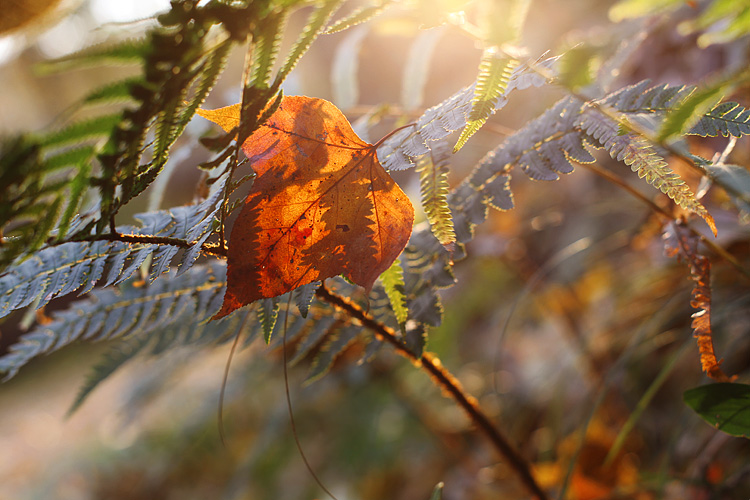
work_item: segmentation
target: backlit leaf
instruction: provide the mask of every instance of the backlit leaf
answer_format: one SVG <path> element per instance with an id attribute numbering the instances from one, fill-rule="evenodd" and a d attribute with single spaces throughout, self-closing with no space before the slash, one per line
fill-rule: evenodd
<path id="1" fill-rule="evenodd" d="M 261 298 L 275 297 L 305 284 L 342 274 L 368 291 L 381 273 L 388 269 L 404 248 L 411 233 L 413 221 L 413 208 L 408 198 L 378 162 L 376 148 L 358 138 L 341 112 L 328 101 L 301 96 L 285 96 L 278 108 L 263 125 L 244 142 L 243 147 L 257 176 L 231 232 L 228 251 L 228 285 L 223 305 L 216 318 Z M 239 124 L 239 104 L 211 111 L 199 111 L 200 115 L 218 124 L 228 132 Z"/>
<path id="2" fill-rule="evenodd" d="M 750 385 L 731 383 L 717 383 L 690 389 L 683 394 L 684 401 L 689 406 L 706 421 L 721 431 L 736 436 L 746 437 L 750 436 Z"/>

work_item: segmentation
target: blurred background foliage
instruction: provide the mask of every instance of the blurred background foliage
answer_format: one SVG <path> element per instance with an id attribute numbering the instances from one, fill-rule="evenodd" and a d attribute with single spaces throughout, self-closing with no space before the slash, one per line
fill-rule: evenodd
<path id="1" fill-rule="evenodd" d="M 715 499 L 750 497 L 750 444 L 713 430 L 682 403 L 682 392 L 705 381 L 691 334 L 690 280 L 685 264 L 664 257 L 658 220 L 640 200 L 583 168 L 553 184 L 535 183 L 519 176 L 514 180 L 515 210 L 491 213 L 456 269 L 458 284 L 443 293 L 444 323 L 430 333 L 429 346 L 520 448 L 546 486 L 557 487 L 569 476 L 568 498 Z M 224 446 L 218 437 L 216 407 L 229 346 L 203 351 L 180 350 L 155 359 L 137 359 L 110 379 L 69 419 L 63 417 L 101 347 L 81 346 L 36 361 L 0 389 L 0 497 L 79 499 L 310 499 L 323 497 L 297 453 L 289 426 L 279 350 L 255 343 L 235 356 L 229 375 L 224 412 L 227 440 Z M 528 498 L 506 467 L 472 429 L 468 419 L 435 389 L 425 375 L 384 349 L 371 363 L 357 364 L 360 354 L 356 343 L 337 361 L 329 375 L 311 384 L 303 383 L 308 369 L 303 362 L 291 368 L 291 390 L 299 436 L 314 469 L 338 499 L 427 499 L 435 484 L 443 480 L 445 500 Z M 570 71 L 568 85 L 582 90 L 623 40 L 637 46 L 616 68 L 614 89 L 649 77 L 655 83 L 696 84 L 749 64 L 748 9 L 743 2 L 540 0 L 531 3 L 522 42 L 532 56 L 574 48 L 582 53 Z M 319 38 L 284 85 L 286 94 L 302 94 L 331 99 L 355 122 L 378 116 L 370 135 L 375 139 L 474 80 L 482 49 L 465 33 L 449 26 L 423 31 L 441 21 L 430 17 L 457 2 L 405 2 L 370 24 Z M 148 18 L 169 7 L 167 1 L 27 0 L 3 4 L 0 28 L 0 136 L 50 127 L 86 92 L 133 70 L 91 68 L 47 76 L 37 73 L 39 63 L 103 41 L 141 36 L 153 21 Z M 713 262 L 713 330 L 725 371 L 747 381 L 750 364 L 750 296 L 747 278 L 711 254 Z M 454 158 L 451 177 L 457 183 L 487 150 L 555 102 L 567 89 L 553 86 L 519 92 Z M 189 203 L 201 176 L 195 166 L 209 157 L 196 141 L 209 126 L 192 122 L 169 160 L 175 163 L 161 207 Z M 719 226 L 719 244 L 750 268 L 750 235 L 722 191 L 712 189 L 704 200 Z M 243 54 L 236 53 L 205 106 L 211 108 L 238 102 Z M 691 139 L 692 152 L 709 158 L 725 149 L 727 138 Z M 18 312 L 0 325 L 3 350 L 23 330 L 24 318 Z M 741 139 L 731 153 L 732 164 L 750 165 L 750 143 Z M 666 207 L 670 202 L 624 171 L 625 181 Z M 395 176 L 406 191 L 418 199 L 418 176 L 409 171 Z M 747 83 L 725 97 L 750 106 Z M 699 178 L 675 160 L 669 164 L 696 188 Z M 304 11 L 291 18 L 288 31 L 294 35 L 304 22 Z M 146 209 L 136 202 L 127 207 L 125 215 Z M 52 304 L 48 310 L 65 307 L 65 300 Z"/>

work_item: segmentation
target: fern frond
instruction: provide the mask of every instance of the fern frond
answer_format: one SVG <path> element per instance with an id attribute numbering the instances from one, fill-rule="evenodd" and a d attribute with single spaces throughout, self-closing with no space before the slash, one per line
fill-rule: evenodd
<path id="1" fill-rule="evenodd" d="M 403 332 L 408 316 L 404 286 L 404 278 L 403 271 L 399 258 L 393 262 L 393 264 L 379 277 L 388 298 L 394 315 Z"/>
<path id="2" fill-rule="evenodd" d="M 91 174 L 91 157 L 94 155 L 92 150 L 91 156 L 82 160 L 78 165 L 78 172 L 71 182 L 66 207 L 58 223 L 57 232 L 57 238 L 62 239 L 67 233 L 71 222 L 77 213 L 87 187 L 88 187 Z"/>
<path id="3" fill-rule="evenodd" d="M 41 73 L 47 74 L 89 67 L 97 67 L 105 65 L 118 65 L 141 64 L 150 48 L 148 41 L 144 39 L 130 39 L 114 44 L 104 43 L 90 47 L 58 59 L 42 63 L 37 67 Z"/>
<path id="4" fill-rule="evenodd" d="M 114 129 L 122 120 L 122 113 L 114 113 L 80 121 L 67 126 L 57 131 L 45 135 L 40 138 L 40 145 L 46 148 L 56 147 L 74 143 L 80 143 L 89 139 L 106 137 L 110 135 Z"/>
<path id="5" fill-rule="evenodd" d="M 315 281 L 308 284 L 303 285 L 297 288 L 294 292 L 295 300 L 295 304 L 297 307 L 300 314 L 303 318 L 307 318 L 310 306 L 316 290 L 320 287 L 321 283 L 320 281 Z"/>
<path id="6" fill-rule="evenodd" d="M 82 146 L 69 149 L 47 156 L 43 159 L 44 169 L 49 172 L 67 167 L 78 166 L 85 164 L 90 164 L 97 150 L 92 146 Z"/>
<path id="7" fill-rule="evenodd" d="M 343 18 L 336 21 L 327 28 L 323 33 L 326 34 L 331 34 L 339 32 L 368 21 L 381 13 L 389 6 L 395 2 L 392 0 L 381 0 L 374 4 L 367 6 L 362 6 Z"/>
<path id="8" fill-rule="evenodd" d="M 649 143 L 641 137 L 631 133 L 620 135 L 616 123 L 598 112 L 587 110 L 581 114 L 580 127 L 588 134 L 600 143 L 609 153 L 612 158 L 623 162 L 650 184 L 659 189 L 681 207 L 702 217 L 716 234 L 716 228 L 712 217 L 698 200 L 684 181 L 668 167 L 667 163 L 660 157 Z"/>
<path id="9" fill-rule="evenodd" d="M 505 56 L 498 56 L 496 49 L 492 48 L 485 50 L 479 67 L 479 71 L 472 101 L 472 106 L 467 123 L 454 147 L 454 153 L 460 150 L 472 135 L 478 131 L 495 110 L 498 99 L 503 98 L 513 71 L 518 65 L 518 61 Z"/>
<path id="10" fill-rule="evenodd" d="M 668 112 L 656 137 L 656 142 L 663 143 L 670 139 L 682 135 L 693 127 L 703 115 L 716 106 L 721 99 L 727 85 L 723 83 L 699 89 L 694 92 Z"/>
<path id="11" fill-rule="evenodd" d="M 264 337 L 266 344 L 270 343 L 273 331 L 276 325 L 279 312 L 279 303 L 280 301 L 278 297 L 262 299 L 257 309 L 257 316 L 258 320 L 262 326 Z"/>
<path id="12" fill-rule="evenodd" d="M 65 295 L 81 289 L 81 293 L 89 292 L 101 279 L 106 286 L 119 284 L 134 274 L 149 256 L 154 255 L 152 263 L 152 278 L 167 270 L 178 248 L 174 246 L 113 241 L 94 241 L 90 242 L 71 242 L 42 249 L 33 258 L 9 267 L 0 277 L 0 318 L 39 299 L 38 307 L 43 306 L 55 297 Z M 120 234 L 129 234 L 175 238 L 192 243 L 179 265 L 177 274 L 181 275 L 194 264 L 203 241 L 208 237 L 217 214 L 223 182 L 216 187 L 211 197 L 200 204 L 174 208 L 169 211 L 150 212 L 135 217 L 142 222 L 142 228 L 118 227 Z M 105 267 L 110 270 L 104 277 Z M 157 251 L 166 248 L 170 251 Z"/>
<path id="13" fill-rule="evenodd" d="M 448 201 L 449 188 L 448 179 L 449 164 L 451 151 L 445 142 L 440 142 L 433 145 L 430 155 L 426 155 L 420 159 L 417 169 L 420 176 L 420 182 L 422 205 L 434 235 L 443 246 L 449 246 L 457 240 L 453 227 L 453 222 Z"/>
<path id="14" fill-rule="evenodd" d="M 402 131 L 388 138 L 377 150 L 378 159 L 387 170 L 403 170 L 415 166 L 412 157 L 427 153 L 431 147 L 432 142 L 445 138 L 453 132 L 467 126 L 467 117 L 471 110 L 475 86 L 469 86 L 459 91 L 441 103 L 425 111 L 417 120 L 414 128 Z M 542 86 L 547 82 L 546 78 L 532 68 L 538 68 L 549 74 L 560 57 L 553 57 L 517 66 L 510 77 L 505 90 L 506 95 L 513 90 L 520 90 L 535 86 Z M 505 105 L 507 100 L 503 98 L 495 102 L 495 111 Z"/>
<path id="15" fill-rule="evenodd" d="M 690 135 L 698 135 L 704 137 L 715 137 L 720 134 L 725 137 L 730 136 L 739 138 L 745 135 L 750 135 L 750 111 L 735 102 L 728 101 L 717 105 L 703 116 L 697 122 L 688 133 Z"/>
<path id="16" fill-rule="evenodd" d="M 650 80 L 644 80 L 636 84 L 622 88 L 605 96 L 600 103 L 621 112 L 629 114 L 652 113 L 662 113 L 671 109 L 677 104 L 681 102 L 694 91 L 695 87 L 689 86 L 671 86 L 664 84 L 650 87 Z"/>
<path id="17" fill-rule="evenodd" d="M 274 83 L 272 88 L 277 89 L 296 65 L 299 60 L 312 43 L 323 30 L 328 21 L 333 14 L 343 2 L 343 0 L 324 0 L 321 5 L 314 10 L 310 15 L 304 28 L 275 78 Z"/>
<path id="18" fill-rule="evenodd" d="M 78 340 L 96 341 L 127 337 L 131 335 L 145 336 L 164 333 L 168 330 L 189 330 L 188 326 L 193 325 L 196 330 L 205 330 L 207 326 L 199 321 L 203 318 L 210 318 L 218 309 L 220 300 L 225 287 L 225 266 L 217 261 L 210 265 L 197 267 L 191 273 L 165 280 L 160 280 L 148 286 L 142 287 L 125 286 L 119 292 L 112 289 L 97 290 L 92 292 L 89 298 L 75 303 L 73 308 L 54 314 L 52 323 L 40 325 L 22 337 L 18 344 L 11 346 L 9 353 L 0 358 L 0 372 L 4 373 L 6 379 L 15 375 L 21 367 L 37 356 L 53 352 Z"/>
<path id="19" fill-rule="evenodd" d="M 326 336 L 333 330 L 341 326 L 341 322 L 336 319 L 335 315 L 330 314 L 313 318 L 309 323 L 310 327 L 307 331 L 303 332 L 301 340 L 298 342 L 295 353 L 289 364 L 296 364 L 306 356 L 315 350 Z"/>
<path id="20" fill-rule="evenodd" d="M 138 84 L 142 84 L 143 80 L 139 77 L 134 77 L 117 81 L 98 88 L 90 92 L 83 98 L 82 103 L 86 105 L 92 105 L 118 103 L 128 102 L 133 100 L 132 91 L 133 85 Z"/>
<path id="21" fill-rule="evenodd" d="M 284 9 L 277 13 L 271 14 L 261 26 L 255 42 L 253 61 L 251 85 L 255 87 L 264 88 L 268 87 L 271 78 L 272 70 L 277 58 L 281 41 L 288 16 L 288 10 Z"/>
<path id="22" fill-rule="evenodd" d="M 314 359 L 309 373 L 304 383 L 310 383 L 320 378 L 329 372 L 334 363 L 351 344 L 355 342 L 362 332 L 362 327 L 351 325 L 330 332 Z"/>

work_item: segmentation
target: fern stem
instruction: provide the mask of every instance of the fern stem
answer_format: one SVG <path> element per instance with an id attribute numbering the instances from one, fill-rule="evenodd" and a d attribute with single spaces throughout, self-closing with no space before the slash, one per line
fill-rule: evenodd
<path id="1" fill-rule="evenodd" d="M 98 234 L 67 240 L 50 242 L 48 246 L 56 246 L 70 242 L 118 241 L 129 243 L 156 244 L 177 246 L 183 248 L 190 248 L 194 243 L 189 242 L 180 238 L 133 234 L 124 234 L 115 232 L 115 233 Z M 222 248 L 210 243 L 204 243 L 201 248 L 202 252 L 222 257 L 226 257 L 226 249 Z"/>
<path id="2" fill-rule="evenodd" d="M 395 331 L 377 321 L 359 306 L 348 299 L 332 292 L 322 285 L 315 292 L 318 298 L 344 311 L 361 322 L 362 325 L 371 330 L 382 339 L 392 345 L 398 353 L 424 369 L 431 377 L 434 383 L 449 395 L 468 415 L 473 422 L 485 435 L 496 449 L 508 462 L 526 488 L 540 500 L 549 500 L 548 494 L 543 490 L 534 477 L 527 461 L 514 447 L 501 431 L 497 428 L 483 411 L 474 397 L 464 391 L 456 377 L 443 367 L 439 359 L 430 353 L 425 353 L 418 357 L 405 346 L 398 338 Z"/>

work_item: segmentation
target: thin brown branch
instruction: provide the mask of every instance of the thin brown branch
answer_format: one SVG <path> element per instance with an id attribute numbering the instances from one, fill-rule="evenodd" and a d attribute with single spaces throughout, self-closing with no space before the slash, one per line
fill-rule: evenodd
<path id="1" fill-rule="evenodd" d="M 338 295 L 321 286 L 316 290 L 316 297 L 344 311 L 375 333 L 378 337 L 392 345 L 398 353 L 422 368 L 431 375 L 432 380 L 463 409 L 478 428 L 490 441 L 500 455 L 504 457 L 526 488 L 540 500 L 547 500 L 550 498 L 537 482 L 532 473 L 529 464 L 483 411 L 475 398 L 463 390 L 458 380 L 447 370 L 443 366 L 439 359 L 432 354 L 424 353 L 420 358 L 412 352 L 399 340 L 395 331 L 377 321 L 357 305 L 346 298 Z"/>

